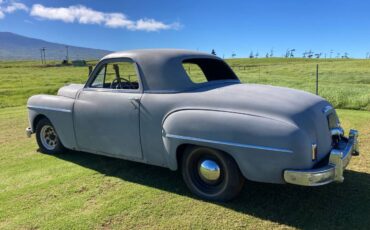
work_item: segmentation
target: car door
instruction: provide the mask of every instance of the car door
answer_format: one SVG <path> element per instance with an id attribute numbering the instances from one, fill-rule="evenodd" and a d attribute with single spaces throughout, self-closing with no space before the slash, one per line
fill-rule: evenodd
<path id="1" fill-rule="evenodd" d="M 91 75 L 88 82 L 76 99 L 74 107 L 74 119 L 76 139 L 79 149 L 100 154 L 111 155 L 126 158 L 142 159 L 142 155 L 140 141 L 139 121 L 140 101 L 142 91 L 137 66 L 132 60 L 126 59 L 112 59 L 110 60 L 105 60 L 98 64 Z"/>

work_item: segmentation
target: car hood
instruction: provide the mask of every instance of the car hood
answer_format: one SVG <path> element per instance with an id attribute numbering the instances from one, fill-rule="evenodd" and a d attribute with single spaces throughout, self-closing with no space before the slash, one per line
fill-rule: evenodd
<path id="1" fill-rule="evenodd" d="M 328 124 L 327 116 L 324 112 L 325 106 L 331 106 L 329 102 L 322 98 L 313 94 L 298 90 L 288 88 L 265 85 L 251 84 L 232 84 L 221 87 L 217 87 L 199 92 L 202 96 L 202 101 L 207 103 L 207 108 L 211 108 L 219 110 L 235 112 L 254 116 L 258 116 L 276 120 L 283 122 L 292 124 L 298 127 L 307 133 L 313 143 L 317 143 L 320 148 L 319 152 L 326 152 L 330 151 L 331 145 L 331 136 Z"/>
<path id="2" fill-rule="evenodd" d="M 69 84 L 69 85 L 62 87 L 59 89 L 57 95 L 60 96 L 68 97 L 74 99 L 76 98 L 77 94 L 84 86 L 83 84 Z"/>

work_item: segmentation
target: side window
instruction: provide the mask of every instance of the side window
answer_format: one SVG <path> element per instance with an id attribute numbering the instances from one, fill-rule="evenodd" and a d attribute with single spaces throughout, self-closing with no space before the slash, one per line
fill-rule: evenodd
<path id="1" fill-rule="evenodd" d="M 188 75 L 192 82 L 197 83 L 201 83 L 206 82 L 208 81 L 206 77 L 201 69 L 197 64 L 191 63 L 183 63 L 183 67 Z"/>
<path id="2" fill-rule="evenodd" d="M 212 81 L 225 80 L 239 80 L 235 74 L 227 64 L 223 61 L 211 58 L 195 58 L 193 59 L 188 59 L 183 61 L 182 65 L 188 76 L 192 82 L 196 83 L 200 83 Z"/>
<path id="3" fill-rule="evenodd" d="M 96 88 L 104 88 L 104 79 L 106 70 L 106 66 L 103 66 L 100 70 L 91 86 L 91 87 Z"/>
<path id="4" fill-rule="evenodd" d="M 134 63 L 121 61 L 122 62 L 110 62 L 104 65 L 99 71 L 91 85 L 91 87 L 96 88 L 124 89 L 139 89 L 139 80 L 136 71 L 136 67 Z"/>

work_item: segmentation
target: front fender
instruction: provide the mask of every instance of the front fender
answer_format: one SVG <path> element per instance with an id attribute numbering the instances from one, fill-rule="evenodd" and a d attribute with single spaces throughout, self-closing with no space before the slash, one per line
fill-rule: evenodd
<path id="1" fill-rule="evenodd" d="M 231 155 L 235 160 L 244 176 L 251 180 L 264 182 L 283 183 L 282 173 L 285 168 L 308 168 L 312 167 L 312 163 L 310 151 L 311 145 L 308 135 L 294 124 L 261 116 L 229 112 L 209 110 L 180 110 L 167 116 L 163 123 L 163 140 L 167 153 L 168 164 L 171 169 L 176 170 L 178 165 L 177 158 L 177 150 L 179 146 L 186 144 L 191 144 L 205 146 L 221 150 Z"/>
<path id="2" fill-rule="evenodd" d="M 29 120 L 30 126 L 33 132 L 35 132 L 35 120 L 38 116 L 42 115 L 46 117 L 50 120 L 54 127 L 61 141 L 66 148 L 72 149 L 76 149 L 76 144 L 74 132 L 73 119 L 73 111 L 74 99 L 69 98 L 61 96 L 47 95 L 36 95 L 31 97 L 30 97 L 27 103 L 27 107 L 29 111 Z"/>

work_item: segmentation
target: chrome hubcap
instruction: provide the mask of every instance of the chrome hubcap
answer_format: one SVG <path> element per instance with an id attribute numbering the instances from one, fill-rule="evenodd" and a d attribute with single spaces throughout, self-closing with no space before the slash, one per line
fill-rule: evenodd
<path id="1" fill-rule="evenodd" d="M 219 165 L 214 161 L 212 160 L 205 160 L 201 162 L 199 167 L 199 171 L 201 178 L 211 182 L 217 181 L 220 177 L 220 173 L 221 174 Z"/>
<path id="2" fill-rule="evenodd" d="M 48 125 L 46 125 L 42 127 L 40 134 L 40 138 L 43 145 L 46 149 L 50 150 L 54 150 L 57 144 L 57 135 L 53 127 Z"/>

